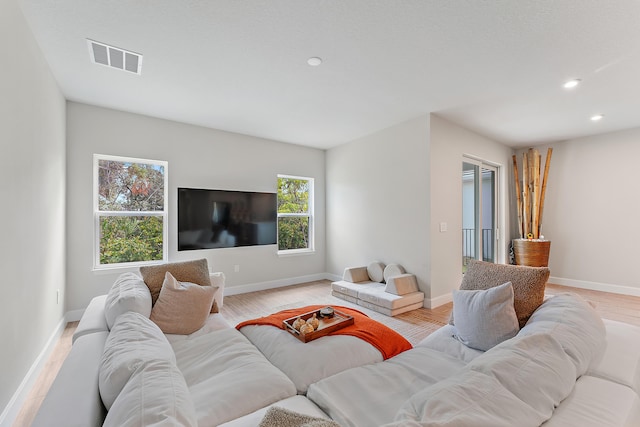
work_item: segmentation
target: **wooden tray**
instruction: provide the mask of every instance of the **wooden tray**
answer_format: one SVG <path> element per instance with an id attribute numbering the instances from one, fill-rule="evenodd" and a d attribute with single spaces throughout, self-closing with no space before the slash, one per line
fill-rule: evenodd
<path id="1" fill-rule="evenodd" d="M 334 316 L 330 318 L 324 318 L 320 317 L 320 310 L 313 311 L 283 320 L 283 328 L 293 335 L 301 341 L 305 343 L 327 335 L 332 332 L 350 325 L 354 324 L 354 317 L 334 309 Z M 312 317 L 314 312 L 319 321 L 319 326 L 313 333 L 302 334 L 293 327 L 293 322 L 299 317 L 306 321 L 308 319 Z"/>

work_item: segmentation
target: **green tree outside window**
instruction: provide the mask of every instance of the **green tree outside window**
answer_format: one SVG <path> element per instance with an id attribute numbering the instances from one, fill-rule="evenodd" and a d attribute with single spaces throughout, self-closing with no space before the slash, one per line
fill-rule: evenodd
<path id="1" fill-rule="evenodd" d="M 309 178 L 282 176 L 278 176 L 278 246 L 279 250 L 312 249 L 311 236 L 311 222 L 312 218 L 311 213 L 313 183 L 313 179 Z"/>
<path id="2" fill-rule="evenodd" d="M 166 207 L 165 203 L 166 191 L 166 162 L 151 161 L 95 155 L 95 165 L 97 169 L 96 198 L 96 223 L 98 230 L 98 244 L 97 265 L 109 265 L 126 263 L 164 260 L 166 251 L 165 233 Z"/>

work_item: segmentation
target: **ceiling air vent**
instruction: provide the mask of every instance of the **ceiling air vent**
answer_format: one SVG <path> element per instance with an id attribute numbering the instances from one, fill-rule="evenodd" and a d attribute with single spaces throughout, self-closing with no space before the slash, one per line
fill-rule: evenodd
<path id="1" fill-rule="evenodd" d="M 91 58 L 94 63 L 103 65 L 125 71 L 140 75 L 141 73 L 142 55 L 140 54 L 129 51 L 92 40 L 87 39 Z"/>

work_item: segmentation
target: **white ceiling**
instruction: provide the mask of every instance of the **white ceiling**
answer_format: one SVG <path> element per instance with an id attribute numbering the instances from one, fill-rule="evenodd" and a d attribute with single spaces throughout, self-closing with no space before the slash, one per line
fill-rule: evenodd
<path id="1" fill-rule="evenodd" d="M 70 100 L 314 147 L 329 148 L 425 113 L 435 113 L 508 145 L 520 147 L 640 126 L 640 0 L 301 0 L 20 0 L 25 14 L 65 97 Z M 144 54 L 141 77 L 91 63 L 86 38 Z M 569 78 L 582 78 L 582 84 L 571 92 L 562 88 L 562 83 Z M 311 67 L 305 62 L 313 55 L 325 60 L 319 67 Z M 595 124 L 588 118 L 598 112 L 606 117 Z"/>

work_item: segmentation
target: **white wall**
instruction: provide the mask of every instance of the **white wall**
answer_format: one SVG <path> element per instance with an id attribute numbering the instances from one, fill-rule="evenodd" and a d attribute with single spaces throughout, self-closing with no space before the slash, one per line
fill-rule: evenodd
<path id="1" fill-rule="evenodd" d="M 416 274 L 421 289 L 429 295 L 429 152 L 428 148 L 429 122 L 426 115 L 383 130 L 327 151 L 327 272 L 341 276 L 345 267 L 363 265 L 375 260 L 403 265 L 407 271 Z"/>
<path id="2" fill-rule="evenodd" d="M 498 262 L 504 263 L 510 238 L 509 208 L 511 204 L 512 149 L 459 126 L 436 115 L 431 114 L 430 119 L 430 166 L 431 184 L 427 191 L 430 195 L 430 236 L 431 269 L 429 280 L 431 287 L 431 306 L 440 305 L 451 300 L 451 291 L 459 287 L 462 275 L 461 257 L 462 253 L 461 247 L 462 213 L 462 170 L 463 156 L 467 155 L 500 167 L 498 195 L 499 211 L 504 212 L 498 225 L 501 232 L 498 248 Z M 441 222 L 447 223 L 447 232 L 440 232 Z"/>
<path id="3" fill-rule="evenodd" d="M 93 296 L 106 293 L 114 280 L 122 271 L 92 272 L 93 225 L 92 212 L 92 155 L 96 153 L 168 161 L 169 187 L 169 262 L 206 257 L 211 270 L 224 272 L 227 278 L 227 289 L 230 294 L 241 288 L 248 289 L 314 279 L 325 272 L 325 223 L 324 214 L 325 151 L 210 129 L 72 102 L 67 103 L 67 123 L 68 145 L 67 251 L 68 305 L 70 311 L 84 308 Z M 177 187 L 186 187 L 277 192 L 277 173 L 315 178 L 316 246 L 314 255 L 277 256 L 277 245 L 177 252 L 177 207 L 176 203 Z M 234 272 L 234 265 L 240 265 L 240 272 Z"/>
<path id="4" fill-rule="evenodd" d="M 9 407 L 22 391 L 28 391 L 28 385 L 20 386 L 23 379 L 57 330 L 64 313 L 65 271 L 65 103 L 60 91 L 29 29 L 16 0 L 2 0 L 0 4 L 0 50 L 3 58 L 0 70 L 0 172 L 0 222 L 3 226 L 0 248 L 0 270 L 2 274 L 2 296 L 0 300 L 0 389 L 0 425 L 11 422 L 20 404 Z M 56 298 L 58 288 L 61 292 L 59 304 Z"/>
<path id="5" fill-rule="evenodd" d="M 576 139 L 555 144 L 550 167 L 543 219 L 543 234 L 552 241 L 549 265 L 551 272 L 550 282 L 612 292 L 640 295 L 640 280 L 636 267 L 639 252 L 640 230 L 638 223 L 640 208 L 638 161 L 640 157 L 640 128 L 630 130 Z M 547 146 L 537 147 L 544 157 Z"/>

